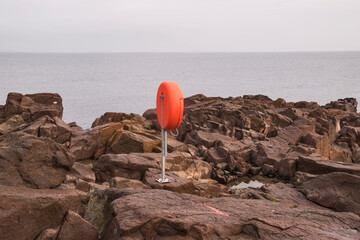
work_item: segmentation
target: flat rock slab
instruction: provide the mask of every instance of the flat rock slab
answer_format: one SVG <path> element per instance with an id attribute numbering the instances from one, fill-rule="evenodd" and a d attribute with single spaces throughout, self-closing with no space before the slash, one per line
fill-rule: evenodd
<path id="1" fill-rule="evenodd" d="M 297 171 L 299 171 L 312 174 L 325 174 L 333 172 L 345 172 L 350 174 L 359 175 L 360 175 L 360 164 L 344 163 L 340 162 L 336 162 L 328 160 L 324 160 L 320 158 L 310 157 L 303 157 L 301 155 L 297 161 Z"/>
<path id="2" fill-rule="evenodd" d="M 102 182 L 107 181 L 109 183 L 112 177 L 122 177 L 131 179 L 142 180 L 144 174 L 147 169 L 152 168 L 160 168 L 158 164 L 154 160 L 150 160 L 146 158 L 137 155 L 129 154 L 105 154 L 100 157 L 95 165 L 93 169 L 95 173 L 97 181 Z"/>
<path id="3" fill-rule="evenodd" d="M 62 190 L 40 189 L 34 189 L 19 187 L 0 186 L 0 239 L 33 239 L 46 229 L 50 228 L 54 228 L 60 225 L 63 220 L 66 213 L 70 210 L 77 212 L 84 213 L 85 211 L 85 205 L 89 197 L 86 193 L 79 191 L 70 189 Z"/>
<path id="4" fill-rule="evenodd" d="M 182 178 L 175 174 L 170 172 L 166 172 L 166 176 L 165 177 L 171 181 L 168 183 L 160 183 L 156 180 L 161 178 L 161 170 L 157 169 L 148 169 L 145 174 L 144 177 L 144 183 L 148 185 L 152 188 L 160 189 L 164 189 L 180 193 L 185 193 L 194 194 L 195 192 L 195 186 L 192 180 L 188 179 Z"/>
<path id="5" fill-rule="evenodd" d="M 160 183 L 156 180 L 161 178 L 161 169 L 155 169 L 151 168 L 146 171 L 144 177 L 143 182 L 152 188 L 157 189 L 162 189 L 171 191 L 179 193 L 183 193 L 192 194 L 205 197 L 217 197 L 220 195 L 225 193 L 227 189 L 225 186 L 211 179 L 207 179 L 198 180 L 187 178 L 183 178 L 174 173 L 170 172 L 166 172 L 166 178 L 171 181 L 167 183 Z"/>
<path id="6" fill-rule="evenodd" d="M 331 208 L 337 211 L 345 212 L 353 212 L 360 215 L 360 176 L 352 175 L 347 173 L 339 172 L 330 173 L 318 176 L 308 181 L 303 184 L 302 189 L 304 193 L 308 199 L 326 207 Z"/>
<path id="7" fill-rule="evenodd" d="M 265 200 L 236 199 L 231 197 L 209 199 L 186 194 L 180 194 L 162 190 L 129 190 L 124 190 L 121 197 L 111 203 L 109 210 L 111 217 L 102 233 L 102 239 L 335 239 L 357 239 L 360 235 L 360 217 L 352 213 L 340 213 L 325 209 L 316 209 L 300 205 L 295 208 L 291 205 L 284 203 Z"/>

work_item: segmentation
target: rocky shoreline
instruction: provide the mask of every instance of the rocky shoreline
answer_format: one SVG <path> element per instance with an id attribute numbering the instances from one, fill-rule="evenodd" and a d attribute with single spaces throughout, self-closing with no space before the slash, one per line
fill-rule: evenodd
<path id="1" fill-rule="evenodd" d="M 263 95 L 249 95 L 231 98 L 208 97 L 197 95 L 185 99 L 184 117 L 176 137 L 169 135 L 166 169 L 170 183 L 160 184 L 154 180 L 160 176 L 160 163 L 161 141 L 155 110 L 150 108 L 143 115 L 116 113 L 106 113 L 95 120 L 91 128 L 84 130 L 74 122 L 67 124 L 62 119 L 63 109 L 61 97 L 57 94 L 44 93 L 23 95 L 18 93 L 10 93 L 4 106 L 0 106 L 0 239 L 78 239 L 307 239 L 360 239 L 360 116 L 356 111 L 358 102 L 353 98 L 340 99 L 320 107 L 316 102 L 287 102 L 282 99 L 273 100 Z M 261 188 L 229 188 L 245 179 L 269 179 Z"/>

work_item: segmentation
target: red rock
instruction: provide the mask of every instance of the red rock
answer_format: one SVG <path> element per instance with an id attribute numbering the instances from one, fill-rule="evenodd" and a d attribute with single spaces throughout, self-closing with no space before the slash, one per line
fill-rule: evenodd
<path id="1" fill-rule="evenodd" d="M 300 102 L 296 102 L 294 105 L 295 108 L 299 108 L 314 109 L 319 108 L 320 106 L 319 104 L 315 102 L 299 101 Z"/>
<path id="2" fill-rule="evenodd" d="M 110 124 L 101 125 L 81 132 L 75 133 L 71 136 L 70 145 L 70 150 L 75 156 L 77 161 L 92 158 L 96 156 L 98 157 L 106 151 L 106 147 L 109 141 L 118 130 L 122 130 L 123 126 L 121 123 L 108 123 Z"/>
<path id="3" fill-rule="evenodd" d="M 277 171 L 277 175 L 282 179 L 290 179 L 294 177 L 296 172 L 297 164 L 296 160 L 290 159 L 283 159 L 278 163 L 276 165 Z"/>
<path id="4" fill-rule="evenodd" d="M 95 171 L 97 181 L 102 182 L 107 181 L 109 183 L 112 177 L 123 177 L 138 180 L 142 180 L 145 172 L 148 168 L 160 168 L 158 164 L 155 161 L 147 159 L 143 157 L 132 154 L 105 154 L 100 157 L 97 161 L 93 168 L 94 173 Z"/>
<path id="5" fill-rule="evenodd" d="M 354 98 L 347 98 L 343 99 L 338 99 L 337 101 L 333 101 L 329 103 L 324 106 L 325 109 L 339 109 L 345 111 L 357 113 L 357 106 L 358 104 L 356 99 Z"/>
<path id="6" fill-rule="evenodd" d="M 334 173 L 324 174 L 316 177 L 307 181 L 302 185 L 302 189 L 304 193 L 308 199 L 326 207 L 331 208 L 337 211 L 345 212 L 353 212 L 360 215 L 360 176 L 350 174 L 342 172 L 332 172 Z"/>
<path id="7" fill-rule="evenodd" d="M 65 147 L 47 138 L 38 138 L 28 134 L 17 132 L 5 135 L 0 138 L 0 184 L 15 186 L 25 186 L 33 188 L 53 188 L 59 186 L 65 179 L 65 177 L 74 162 L 74 158 Z"/>
<path id="8" fill-rule="evenodd" d="M 124 113 L 112 112 L 106 112 L 106 113 L 99 118 L 98 118 L 93 122 L 92 127 L 94 127 L 105 124 L 113 122 L 122 122 L 125 120 L 129 120 L 133 123 L 131 124 L 137 123 L 143 125 L 145 120 L 144 118 L 139 115 L 133 113 L 129 114 Z"/>
<path id="9" fill-rule="evenodd" d="M 49 138 L 55 141 L 60 143 L 64 143 L 69 141 L 71 136 L 74 131 L 72 128 L 59 118 L 57 117 L 52 118 L 48 116 L 44 116 L 22 128 L 21 131 L 34 135 L 34 136 L 43 137 Z"/>
<path id="10" fill-rule="evenodd" d="M 305 144 L 314 147 L 318 151 L 320 155 L 326 158 L 329 158 L 330 156 L 330 147 L 331 149 L 330 141 L 327 135 L 322 135 L 324 136 L 314 133 L 309 133 L 302 137 L 300 141 Z"/>
<path id="11" fill-rule="evenodd" d="M 314 157 L 303 157 L 301 155 L 297 161 L 297 170 L 300 171 L 312 174 L 325 174 L 333 172 L 343 172 L 356 175 L 360 175 L 360 165 L 356 164 L 346 163 L 336 162 Z"/>
<path id="12" fill-rule="evenodd" d="M 136 239 L 240 239 L 244 238 L 259 239 L 340 239 L 345 237 L 350 239 L 358 236 L 360 228 L 360 216 L 348 213 L 337 213 L 330 210 L 301 205 L 293 208 L 294 204 L 264 200 L 236 199 L 230 197 L 209 199 L 186 194 L 179 194 L 162 190 L 125 190 L 117 194 L 123 196 L 112 202 L 108 209 L 108 216 L 111 216 L 100 236 L 105 239 L 123 239 L 127 238 Z M 336 231 L 329 231 L 329 229 L 336 229 Z"/>
<path id="13" fill-rule="evenodd" d="M 149 138 L 148 136 L 141 134 L 129 131 L 128 131 L 122 130 L 124 131 L 117 131 L 107 149 L 107 153 L 114 153 L 116 154 L 125 153 L 146 152 L 144 153 L 153 152 L 154 147 L 155 147 L 162 143 L 160 138 Z"/>
<path id="14" fill-rule="evenodd" d="M 19 115 L 14 115 L 2 123 L 0 125 L 0 136 L 12 131 L 15 131 L 21 127 L 25 122 L 21 116 Z"/>
<path id="15" fill-rule="evenodd" d="M 67 214 L 57 237 L 58 240 L 97 240 L 99 235 L 98 231 L 95 226 L 94 226 L 84 219 L 78 214 L 70 210 Z"/>
<path id="16" fill-rule="evenodd" d="M 60 226 L 56 228 L 51 228 L 47 229 L 42 232 L 41 233 L 35 240 L 56 240 L 60 227 Z"/>
<path id="17" fill-rule="evenodd" d="M 214 147 L 210 149 L 209 149 L 206 154 L 205 156 L 205 160 L 212 163 L 217 164 L 222 163 L 226 163 L 229 161 L 230 157 L 229 152 L 226 148 L 222 147 Z"/>
<path id="18" fill-rule="evenodd" d="M 5 107 L 5 118 L 7 119 L 16 114 L 20 114 L 24 120 L 28 122 L 33 121 L 43 116 L 47 115 L 51 117 L 55 117 L 62 118 L 63 112 L 62 100 L 59 94 L 46 93 L 30 94 L 24 95 L 17 93 L 9 93 L 8 96 Z"/>
<path id="19" fill-rule="evenodd" d="M 90 182 L 95 182 L 96 178 L 95 179 L 95 174 L 94 172 L 89 165 L 86 165 L 81 163 L 75 162 L 71 169 L 71 172 L 69 172 L 77 178 L 77 179 L 81 179 Z"/>
<path id="20" fill-rule="evenodd" d="M 295 120 L 302 116 L 303 116 L 303 114 L 300 109 L 294 108 L 288 108 L 280 112 L 279 113 L 290 118 L 290 119 Z"/>
<path id="21" fill-rule="evenodd" d="M 120 189 L 130 188 L 141 189 L 149 189 L 151 188 L 138 180 L 129 179 L 120 177 L 115 177 L 111 179 L 110 183 L 110 187 Z"/>
<path id="22" fill-rule="evenodd" d="M 54 228 L 60 225 L 67 211 L 70 210 L 84 214 L 85 208 L 88 198 L 87 194 L 76 190 L 70 190 L 34 189 L 19 187 L 0 186 L 0 215 L 0 239 L 34 239 L 44 230 L 50 228 Z"/>

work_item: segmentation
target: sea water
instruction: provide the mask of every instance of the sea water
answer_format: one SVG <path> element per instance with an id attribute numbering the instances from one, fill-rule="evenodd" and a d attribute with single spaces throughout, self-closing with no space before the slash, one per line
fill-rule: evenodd
<path id="1" fill-rule="evenodd" d="M 69 122 L 76 121 L 81 127 L 88 128 L 95 119 L 106 112 L 120 112 L 141 114 L 147 109 L 155 107 L 157 89 L 162 81 L 174 81 L 178 83 L 185 97 L 200 93 L 209 96 L 233 97 L 248 94 L 262 94 L 267 95 L 273 99 L 283 98 L 287 101 L 317 101 L 320 105 L 339 98 L 354 97 L 360 100 L 360 52 L 323 52 L 321 53 L 0 53 L 0 105 L 5 104 L 7 93 L 12 92 L 28 93 L 49 92 L 58 93 L 63 97 L 64 113 L 64 121 Z"/>

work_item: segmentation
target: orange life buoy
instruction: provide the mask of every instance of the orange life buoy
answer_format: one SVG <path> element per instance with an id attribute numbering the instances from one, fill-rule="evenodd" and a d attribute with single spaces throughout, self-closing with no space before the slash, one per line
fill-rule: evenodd
<path id="1" fill-rule="evenodd" d="M 158 89 L 156 102 L 157 118 L 161 127 L 161 94 L 163 94 L 163 124 L 164 124 L 163 128 L 166 130 L 172 130 L 177 129 L 181 122 L 183 116 L 184 106 L 183 95 L 178 85 L 174 82 L 170 81 L 165 82 L 161 83 Z"/>

